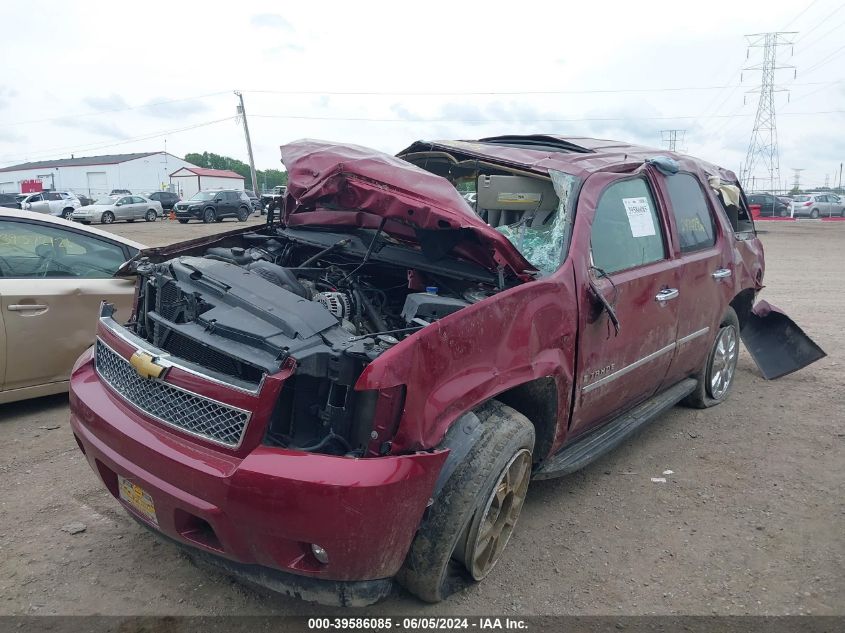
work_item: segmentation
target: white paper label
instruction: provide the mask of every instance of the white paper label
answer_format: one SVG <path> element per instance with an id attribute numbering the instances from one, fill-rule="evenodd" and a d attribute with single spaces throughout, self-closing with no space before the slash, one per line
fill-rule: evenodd
<path id="1" fill-rule="evenodd" d="M 639 197 L 635 198 L 623 198 L 622 201 L 625 208 L 633 238 L 641 237 L 652 236 L 656 234 L 650 207 L 648 201 L 645 197 Z"/>

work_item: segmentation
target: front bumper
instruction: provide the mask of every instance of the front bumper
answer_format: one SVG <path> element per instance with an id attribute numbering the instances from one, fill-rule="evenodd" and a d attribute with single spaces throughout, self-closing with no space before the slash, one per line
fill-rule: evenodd
<path id="1" fill-rule="evenodd" d="M 426 508 L 446 452 L 363 459 L 356 459 L 300 452 L 260 445 L 260 429 L 248 429 L 242 446 L 232 449 L 212 445 L 142 415 L 100 380 L 90 356 L 79 363 L 72 374 L 70 387 L 71 427 L 90 465 L 114 497 L 119 500 L 118 475 L 145 489 L 154 501 L 157 525 L 137 514 L 132 507 L 120 501 L 135 518 L 174 541 L 217 558 L 234 573 L 281 591 L 286 586 L 303 595 L 301 579 L 285 584 L 278 572 L 327 581 L 334 592 L 337 582 L 378 581 L 390 578 L 399 570 Z M 318 544 L 328 552 L 329 562 L 322 566 L 311 553 L 311 544 Z M 366 595 L 380 594 L 381 583 L 364 587 Z M 175 367 L 164 380 L 179 379 Z M 249 426 L 263 424 L 257 412 Z M 196 387 L 200 384 L 195 376 L 185 379 Z M 131 355 L 124 344 L 119 353 Z M 116 349 L 120 346 L 112 339 L 108 342 Z"/>
<path id="2" fill-rule="evenodd" d="M 174 207 L 175 214 L 178 219 L 200 219 L 202 216 L 202 209 L 197 209 L 192 210 L 190 209 L 179 209 Z"/>

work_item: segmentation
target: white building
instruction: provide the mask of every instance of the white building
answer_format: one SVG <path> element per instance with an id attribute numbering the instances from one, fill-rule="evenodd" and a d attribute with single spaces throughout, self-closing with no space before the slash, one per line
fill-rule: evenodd
<path id="1" fill-rule="evenodd" d="M 231 189 L 244 190 L 244 178 L 235 172 L 228 170 L 221 170 L 191 166 L 184 166 L 170 174 L 170 182 L 176 186 L 176 191 L 186 200 L 199 191 L 213 189 Z"/>
<path id="2" fill-rule="evenodd" d="M 151 152 L 84 157 L 24 163 L 0 169 L 0 192 L 21 192 L 21 182 L 27 180 L 41 180 L 44 189 L 65 190 L 95 198 L 108 193 L 114 189 L 127 189 L 134 193 L 152 192 L 168 187 L 170 183 L 169 176 L 174 170 L 193 165 L 167 152 Z"/>

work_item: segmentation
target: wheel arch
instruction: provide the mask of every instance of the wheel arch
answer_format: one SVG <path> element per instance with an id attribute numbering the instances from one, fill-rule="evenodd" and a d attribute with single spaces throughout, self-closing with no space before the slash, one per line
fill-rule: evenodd
<path id="1" fill-rule="evenodd" d="M 732 300 L 729 305 L 735 312 L 739 321 L 740 330 L 743 329 L 752 311 L 755 295 L 754 289 L 748 288 L 739 292 Z"/>
<path id="2" fill-rule="evenodd" d="M 533 459 L 535 463 L 547 457 L 550 453 L 556 437 L 559 424 L 558 417 L 559 398 L 557 381 L 551 376 L 545 376 L 528 381 L 511 388 L 497 395 L 494 399 L 512 408 L 526 417 L 531 423 L 535 431 L 535 443 Z"/>
<path id="3" fill-rule="evenodd" d="M 474 411 L 493 401 L 506 405 L 525 417 L 533 425 L 535 437 L 533 460 L 535 464 L 546 458 L 550 453 L 555 440 L 558 428 L 558 387 L 554 377 L 548 376 L 530 380 L 510 388 L 476 405 L 470 410 L 457 417 L 447 430 L 437 448 L 442 449 L 449 449 L 450 453 L 445 462 L 435 487 L 435 498 L 451 474 L 468 453 L 480 433 L 480 422 Z"/>

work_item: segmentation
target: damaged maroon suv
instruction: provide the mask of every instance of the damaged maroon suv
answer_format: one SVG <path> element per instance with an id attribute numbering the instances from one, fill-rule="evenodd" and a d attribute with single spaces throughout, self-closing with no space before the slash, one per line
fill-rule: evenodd
<path id="1" fill-rule="evenodd" d="M 76 363 L 71 380 L 72 426 L 78 445 L 111 494 L 142 524 L 239 577 L 304 599 L 348 605 L 368 604 L 388 594 L 395 580 L 425 601 L 436 601 L 491 572 L 514 529 L 531 479 L 561 476 L 583 467 L 677 402 L 705 408 L 724 401 L 732 387 L 741 335 L 767 378 L 789 373 L 824 354 L 786 316 L 754 300 L 763 280 L 763 254 L 735 174 L 693 158 L 602 140 L 527 135 L 455 142 L 417 142 L 395 157 L 359 147 L 304 140 L 281 148 L 290 179 L 280 217 L 265 224 L 145 252 L 127 268 L 139 278 L 134 313 L 121 316 L 104 303 L 95 346 Z M 472 209 L 455 187 L 478 192 Z"/>

